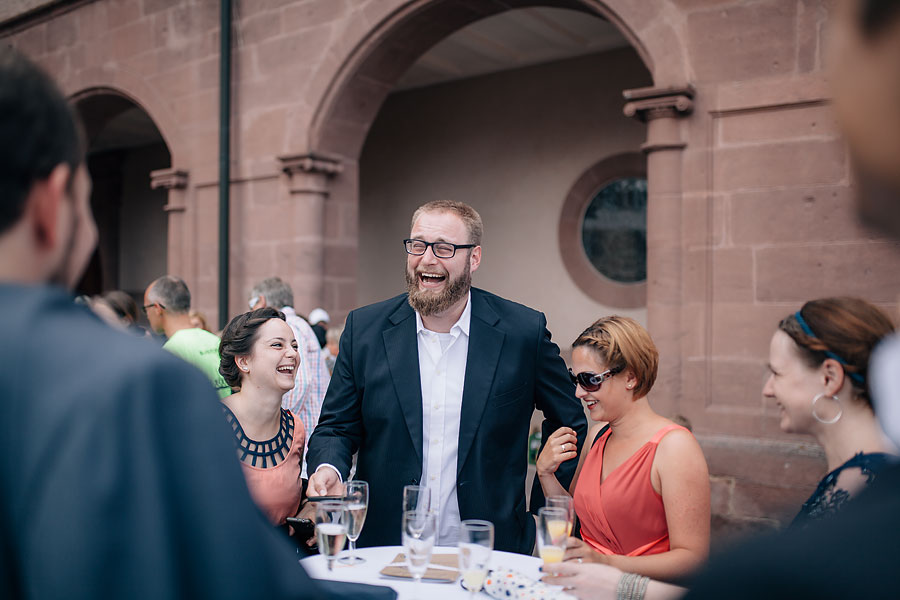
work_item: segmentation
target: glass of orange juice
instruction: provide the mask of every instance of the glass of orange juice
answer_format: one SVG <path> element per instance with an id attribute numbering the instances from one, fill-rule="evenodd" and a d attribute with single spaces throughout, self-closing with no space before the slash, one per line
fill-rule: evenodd
<path id="1" fill-rule="evenodd" d="M 569 529 L 567 512 L 564 508 L 556 507 L 543 507 L 538 510 L 537 531 L 537 543 L 540 556 L 544 563 L 561 562 L 565 551 Z"/>
<path id="2" fill-rule="evenodd" d="M 557 507 L 565 509 L 567 516 L 567 535 L 571 536 L 575 518 L 574 506 L 572 497 L 568 495 L 556 495 L 552 496 L 548 496 L 545 501 L 545 506 L 550 507 Z"/>

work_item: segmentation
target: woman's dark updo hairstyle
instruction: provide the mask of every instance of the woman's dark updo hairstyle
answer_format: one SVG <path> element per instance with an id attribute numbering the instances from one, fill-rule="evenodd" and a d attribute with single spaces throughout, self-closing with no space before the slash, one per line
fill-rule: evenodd
<path id="1" fill-rule="evenodd" d="M 225 328 L 222 334 L 219 348 L 220 360 L 219 372 L 230 386 L 234 389 L 240 389 L 243 372 L 236 365 L 235 358 L 239 356 L 247 356 L 251 354 L 251 349 L 257 338 L 259 329 L 264 323 L 273 318 L 285 321 L 285 314 L 271 307 L 264 307 L 234 317 Z"/>
<path id="2" fill-rule="evenodd" d="M 856 395 L 871 407 L 871 399 L 868 387 L 867 368 L 871 353 L 880 340 L 894 331 L 894 325 L 884 311 L 864 300 L 850 297 L 836 297 L 809 301 L 798 311 L 815 337 L 806 334 L 795 313 L 781 320 L 777 328 L 790 336 L 797 345 L 801 356 L 810 367 L 817 368 L 829 357 L 828 352 L 838 357 L 847 376 L 845 380 L 853 385 Z"/>

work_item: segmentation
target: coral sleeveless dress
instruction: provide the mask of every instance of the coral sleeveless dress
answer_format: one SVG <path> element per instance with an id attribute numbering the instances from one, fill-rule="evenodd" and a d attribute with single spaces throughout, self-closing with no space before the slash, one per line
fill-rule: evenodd
<path id="1" fill-rule="evenodd" d="M 654 436 L 623 463 L 609 474 L 602 484 L 603 453 L 611 430 L 607 430 L 591 447 L 583 465 L 574 494 L 574 508 L 580 521 L 583 540 L 602 554 L 635 556 L 665 552 L 670 549 L 666 518 L 662 497 L 653 488 L 651 482 L 651 468 L 659 442 L 669 431 L 686 428 L 672 424 L 657 431 Z"/>

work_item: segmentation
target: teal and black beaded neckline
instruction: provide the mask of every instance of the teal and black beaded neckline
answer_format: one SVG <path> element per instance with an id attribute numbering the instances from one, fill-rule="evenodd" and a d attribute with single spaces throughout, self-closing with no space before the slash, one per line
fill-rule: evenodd
<path id="1" fill-rule="evenodd" d="M 282 408 L 280 425 L 278 433 L 271 439 L 263 441 L 257 441 L 250 438 L 246 435 L 240 423 L 231 410 L 223 404 L 226 420 L 233 429 L 238 456 L 241 462 L 254 467 L 269 468 L 281 464 L 289 454 L 293 438 L 294 424 L 293 414 Z"/>

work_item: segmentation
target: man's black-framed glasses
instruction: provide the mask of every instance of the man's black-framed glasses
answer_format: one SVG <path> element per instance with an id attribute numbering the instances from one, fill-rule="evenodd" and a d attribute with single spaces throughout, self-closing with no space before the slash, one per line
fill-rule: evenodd
<path id="1" fill-rule="evenodd" d="M 165 310 L 166 308 L 165 306 L 159 303 L 152 303 L 148 305 L 144 305 L 141 307 L 144 314 L 145 315 L 147 315 L 148 310 L 150 307 L 157 306 L 162 310 Z"/>
<path id="2" fill-rule="evenodd" d="M 436 257 L 446 259 L 453 258 L 458 249 L 464 249 L 473 248 L 477 246 L 476 244 L 455 244 L 447 242 L 428 242 L 418 239 L 405 239 L 403 241 L 407 254 L 418 256 L 425 254 L 429 246 L 431 247 L 433 252 Z"/>
<path id="3" fill-rule="evenodd" d="M 622 371 L 622 367 L 617 367 L 598 374 L 590 372 L 581 372 L 576 375 L 570 368 L 568 371 L 573 384 L 579 385 L 588 393 L 596 392 L 600 389 L 603 382 Z"/>

